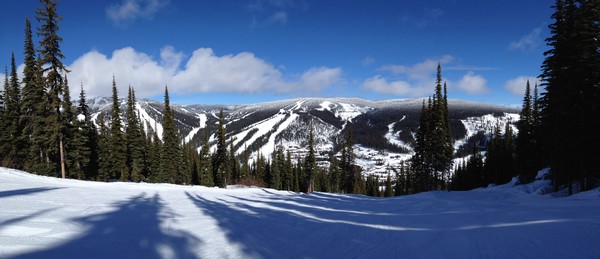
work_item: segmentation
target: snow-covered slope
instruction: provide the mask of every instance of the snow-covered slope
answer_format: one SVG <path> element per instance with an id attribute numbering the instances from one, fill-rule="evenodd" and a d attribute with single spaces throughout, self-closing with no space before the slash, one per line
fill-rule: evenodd
<path id="1" fill-rule="evenodd" d="M 374 198 L 357 195 L 315 193 L 310 195 L 256 188 L 236 188 L 224 189 L 163 184 L 105 183 L 66 180 L 37 176 L 0 167 L 0 258 L 483 258 L 600 258 L 600 193 L 598 189 L 564 198 L 539 195 L 522 186 L 507 185 L 464 192 L 432 192 L 393 198 Z"/>

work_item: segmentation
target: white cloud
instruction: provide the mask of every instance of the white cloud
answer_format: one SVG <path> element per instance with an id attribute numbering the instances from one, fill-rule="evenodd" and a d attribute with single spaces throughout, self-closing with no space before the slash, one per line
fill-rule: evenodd
<path id="1" fill-rule="evenodd" d="M 175 89 L 180 89 L 185 91 L 200 92 L 233 92 L 252 93 L 261 92 L 282 87 L 284 84 L 281 79 L 281 72 L 265 61 L 255 57 L 253 53 L 245 52 L 233 55 L 216 56 L 211 48 L 202 48 L 195 51 L 187 62 L 184 69 L 180 71 L 172 78 Z"/>
<path id="2" fill-rule="evenodd" d="M 432 91 L 434 84 L 425 86 L 426 85 L 415 86 L 410 84 L 409 82 L 400 80 L 389 82 L 386 79 L 379 75 L 366 79 L 362 84 L 363 89 L 368 89 L 378 93 L 385 94 L 391 94 L 400 96 L 415 97 L 423 96 Z"/>
<path id="3" fill-rule="evenodd" d="M 508 47 L 509 50 L 530 50 L 534 49 L 540 44 L 541 40 L 540 33 L 541 35 L 541 28 L 534 28 L 529 34 L 522 36 L 519 40 L 511 42 Z"/>
<path id="4" fill-rule="evenodd" d="M 122 2 L 118 4 L 113 4 L 107 7 L 105 11 L 107 18 L 111 20 L 114 25 L 122 27 L 126 26 L 137 19 L 141 18 L 150 19 L 159 11 L 169 3 L 169 0 L 122 0 Z"/>
<path id="5" fill-rule="evenodd" d="M 110 57 L 96 51 L 91 51 L 81 56 L 68 67 L 71 71 L 69 78 L 73 93 L 79 93 L 79 83 L 83 83 L 85 90 L 89 96 L 109 96 L 111 91 L 112 75 L 115 75 L 120 95 L 124 95 L 129 84 L 135 88 L 137 96 L 143 98 L 162 94 L 165 85 L 169 86 L 170 93 L 179 94 L 188 94 L 213 92 L 228 93 L 256 93 L 269 92 L 288 93 L 296 91 L 319 91 L 342 80 L 342 68 L 317 67 L 309 69 L 297 78 L 286 80 L 282 72 L 271 64 L 249 52 L 219 56 L 214 53 L 211 48 L 202 48 L 195 50 L 189 58 L 185 59 L 183 53 L 177 51 L 172 47 L 168 46 L 161 49 L 160 58 L 157 60 L 146 54 L 129 47 L 115 50 Z"/>
<path id="6" fill-rule="evenodd" d="M 289 0 L 254 0 L 256 1 L 251 1 L 246 5 L 247 9 L 251 15 L 251 27 L 258 28 L 273 25 L 286 25 L 288 22 L 290 17 L 290 13 L 299 10 L 306 11 L 308 8 L 308 2 Z"/>
<path id="7" fill-rule="evenodd" d="M 293 84 L 293 89 L 287 90 L 300 90 L 312 92 L 317 92 L 326 88 L 329 86 L 339 82 L 342 80 L 342 68 L 317 67 L 319 68 L 312 68 L 302 74 L 298 83 Z"/>
<path id="8" fill-rule="evenodd" d="M 275 8 L 285 9 L 290 8 L 294 6 L 294 2 L 291 0 L 257 0 L 252 2 L 251 1 L 248 5 L 248 9 L 249 7 L 250 11 L 257 12 L 265 11 L 266 9 Z"/>
<path id="9" fill-rule="evenodd" d="M 433 93 L 435 84 L 438 64 L 442 64 L 442 73 L 443 75 L 444 65 L 451 65 L 455 58 L 450 55 L 445 55 L 439 58 L 428 59 L 410 66 L 393 64 L 380 67 L 378 71 L 387 73 L 394 79 L 387 79 L 381 75 L 377 75 L 368 79 L 363 82 L 362 87 L 379 93 L 396 95 L 410 97 L 416 97 L 423 96 Z M 449 88 L 453 87 L 468 94 L 483 94 L 488 92 L 487 81 L 483 76 L 476 74 L 472 71 L 467 71 L 458 82 L 452 82 L 446 78 L 442 78 L 442 82 L 446 82 Z M 455 71 L 460 71 L 472 66 L 449 66 Z"/>
<path id="10" fill-rule="evenodd" d="M 520 76 L 509 80 L 505 83 L 505 89 L 506 89 L 512 94 L 518 96 L 522 96 L 525 94 L 526 84 L 527 80 L 529 80 L 531 88 L 536 82 L 537 78 L 532 76 Z"/>
<path id="11" fill-rule="evenodd" d="M 377 70 L 387 72 L 397 75 L 403 75 L 407 76 L 409 80 L 424 81 L 429 81 L 432 77 L 436 73 L 438 64 L 442 64 L 443 65 L 451 62 L 454 58 L 449 55 L 445 55 L 437 59 L 427 59 L 424 61 L 411 66 L 395 65 L 388 65 L 382 66 Z"/>
<path id="12" fill-rule="evenodd" d="M 375 61 L 375 59 L 371 56 L 369 55 L 365 57 L 362 61 L 362 65 L 366 67 L 374 63 Z"/>
<path id="13" fill-rule="evenodd" d="M 389 73 L 393 76 L 400 77 L 393 80 L 388 80 L 381 75 L 377 75 L 367 79 L 362 83 L 362 87 L 382 94 L 392 94 L 401 96 L 414 97 L 423 96 L 432 92 L 434 87 L 436 73 L 438 64 L 445 64 L 450 63 L 453 59 L 453 57 L 448 54 L 436 59 L 427 59 L 422 62 L 409 66 L 391 64 L 380 67 L 377 71 Z"/>
<path id="14" fill-rule="evenodd" d="M 280 11 L 273 13 L 268 19 L 266 22 L 268 24 L 279 24 L 284 25 L 287 23 L 288 19 L 288 17 L 287 12 L 283 11 Z"/>
<path id="15" fill-rule="evenodd" d="M 489 89 L 486 84 L 487 82 L 485 78 L 480 75 L 478 75 L 471 71 L 464 75 L 462 79 L 457 83 L 457 87 L 462 90 L 471 95 L 482 94 L 487 93 Z"/>

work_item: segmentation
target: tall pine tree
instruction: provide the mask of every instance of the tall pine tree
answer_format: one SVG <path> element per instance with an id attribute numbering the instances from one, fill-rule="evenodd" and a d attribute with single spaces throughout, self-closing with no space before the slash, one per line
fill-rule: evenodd
<path id="1" fill-rule="evenodd" d="M 133 88 L 129 87 L 127 102 L 127 125 L 125 135 L 127 150 L 127 161 L 128 171 L 132 181 L 137 182 L 141 181 L 147 173 L 147 167 L 146 152 L 147 148 L 146 144 L 146 140 L 141 123 L 138 117 L 136 106 L 135 92 Z"/>
<path id="2" fill-rule="evenodd" d="M 535 125 L 534 110 L 531 94 L 531 89 L 529 79 L 526 84 L 526 88 L 519 120 L 517 123 L 518 133 L 516 141 L 516 147 L 515 151 L 516 155 L 516 170 L 522 182 L 531 182 L 535 176 L 536 169 L 535 157 L 539 155 L 535 153 L 534 147 L 535 143 L 534 136 Z"/>
<path id="3" fill-rule="evenodd" d="M 311 125 L 309 134 L 308 147 L 308 153 L 305 159 L 304 164 L 304 172 L 307 177 L 307 180 L 305 192 L 310 194 L 313 190 L 314 186 L 314 180 L 317 169 L 315 153 L 314 148 L 314 136 L 312 124 Z"/>
<path id="4" fill-rule="evenodd" d="M 209 140 L 209 136 L 207 127 L 205 127 L 204 134 L 204 141 L 201 149 L 200 156 L 200 184 L 205 186 L 212 187 L 215 185 L 212 166 L 210 147 Z"/>
<path id="5" fill-rule="evenodd" d="M 181 183 L 181 177 L 177 162 L 179 160 L 180 152 L 180 141 L 175 127 L 174 114 L 170 106 L 168 87 L 165 87 L 163 118 L 163 136 L 162 138 L 163 142 L 160 156 L 161 166 L 160 164 L 159 182 L 177 183 Z"/>
<path id="6" fill-rule="evenodd" d="M 221 110 L 219 114 L 219 127 L 217 137 L 217 149 L 213 159 L 213 172 L 214 177 L 215 185 L 221 187 L 226 187 L 228 183 L 229 173 L 227 157 L 226 132 L 224 120 L 223 110 Z"/>
<path id="7" fill-rule="evenodd" d="M 415 191 L 425 191 L 442 188 L 447 188 L 447 184 L 449 173 L 453 163 L 453 140 L 449 125 L 447 96 L 446 87 L 442 88 L 441 66 L 438 63 L 435 90 L 433 98 L 429 98 L 427 108 L 423 102 L 419 127 L 417 131 L 415 153 L 411 159 L 412 167 L 415 172 Z"/>
<path id="8" fill-rule="evenodd" d="M 118 94 L 116 82 L 113 75 L 112 88 L 112 104 L 111 115 L 110 132 L 108 141 L 109 161 L 109 167 L 110 177 L 123 181 L 127 181 L 129 179 L 128 170 L 126 163 L 127 154 L 127 150 L 125 138 L 123 131 L 123 125 L 121 115 L 120 102 L 118 98 Z"/>
<path id="9" fill-rule="evenodd" d="M 45 136 L 46 144 L 48 148 L 46 152 L 46 159 L 48 167 L 47 173 L 51 175 L 58 175 L 60 167 L 60 174 L 64 179 L 66 176 L 66 168 L 64 156 L 63 122 L 61 110 L 61 106 L 64 84 L 62 75 L 68 71 L 61 61 L 64 57 L 60 48 L 60 43 L 62 43 L 62 39 L 58 34 L 59 27 L 58 22 L 63 19 L 57 13 L 57 0 L 40 0 L 44 7 L 36 9 L 36 19 L 41 23 L 37 33 L 41 38 L 39 45 L 38 52 L 41 56 L 42 62 L 41 69 L 42 67 L 45 76 L 43 81 L 47 91 L 45 104 L 49 113 L 45 120 Z"/>

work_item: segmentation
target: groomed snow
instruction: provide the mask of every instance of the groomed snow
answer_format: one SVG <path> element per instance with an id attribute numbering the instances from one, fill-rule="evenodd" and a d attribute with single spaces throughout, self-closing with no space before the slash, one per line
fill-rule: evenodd
<path id="1" fill-rule="evenodd" d="M 139 103 L 136 103 L 136 109 L 138 112 L 146 132 L 149 132 L 147 128 L 148 124 L 149 124 L 153 131 L 156 132 L 159 139 L 162 140 L 163 130 L 162 124 L 158 122 L 147 113 L 145 109 L 143 109 Z M 147 108 L 148 107 L 152 107 L 146 103 Z"/>
<path id="2" fill-rule="evenodd" d="M 308 195 L 257 188 L 224 189 L 164 184 L 104 183 L 67 180 L 37 176 L 0 167 L 0 258 L 356 258 L 600 258 L 600 193 L 598 189 L 564 198 L 538 194 L 525 186 L 506 185 L 465 192 L 431 192 L 395 198 L 374 198 L 362 196 L 319 193 Z M 533 184 L 534 189 L 547 185 L 547 181 Z"/>
<path id="3" fill-rule="evenodd" d="M 206 114 L 198 114 L 197 117 L 199 121 L 199 127 L 194 127 L 188 134 L 184 139 L 184 143 L 186 143 L 190 142 L 200 129 L 206 127 L 207 119 L 207 118 Z"/>
<path id="4" fill-rule="evenodd" d="M 455 150 L 459 148 L 466 143 L 469 138 L 475 135 L 480 131 L 482 131 L 487 134 L 491 135 L 494 133 L 495 127 L 499 127 L 501 134 L 504 134 L 506 123 L 513 123 L 509 125 L 514 134 L 518 134 L 518 128 L 514 125 L 520 118 L 519 114 L 511 113 L 504 113 L 503 116 L 495 117 L 491 114 L 484 115 L 479 117 L 470 117 L 461 121 L 465 127 L 466 131 L 466 136 L 462 139 L 455 141 L 454 146 Z"/>
<path id="5" fill-rule="evenodd" d="M 400 120 L 392 123 L 388 125 L 388 133 L 386 133 L 384 137 L 388 140 L 388 142 L 399 147 L 412 151 L 412 147 L 408 144 L 399 139 L 399 134 L 400 136 L 401 131 L 395 132 L 394 131 L 395 124 L 402 121 L 406 118 L 405 114 Z"/>

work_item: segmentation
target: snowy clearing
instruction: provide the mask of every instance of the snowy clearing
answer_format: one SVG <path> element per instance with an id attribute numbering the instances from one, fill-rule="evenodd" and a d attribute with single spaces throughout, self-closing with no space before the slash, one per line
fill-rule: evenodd
<path id="1" fill-rule="evenodd" d="M 540 187 L 540 181 L 529 186 L 500 186 L 466 192 L 431 192 L 395 198 L 374 198 L 362 196 L 319 193 L 308 195 L 257 188 L 236 188 L 224 189 L 164 184 L 104 183 L 67 180 L 37 176 L 0 167 L 0 258 L 355 258 L 600 258 L 600 189 L 563 198 L 536 194 Z"/>

